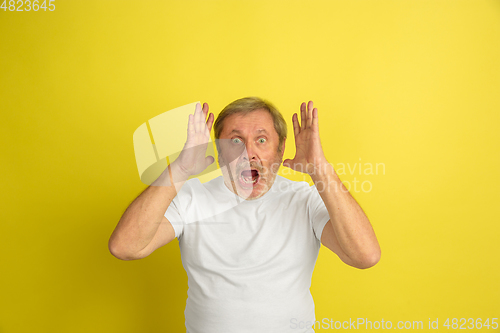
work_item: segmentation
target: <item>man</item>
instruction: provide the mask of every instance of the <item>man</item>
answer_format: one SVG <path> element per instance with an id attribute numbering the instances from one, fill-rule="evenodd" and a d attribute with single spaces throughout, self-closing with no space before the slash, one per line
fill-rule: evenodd
<path id="1" fill-rule="evenodd" d="M 146 257 L 156 249 L 178 237 L 183 265 L 188 275 L 188 296 L 185 312 L 187 333 L 230 332 L 313 332 L 311 325 L 315 322 L 314 303 L 309 290 L 313 271 L 321 243 L 338 255 L 343 262 L 356 268 L 367 268 L 376 264 L 380 257 L 380 248 L 370 223 L 363 211 L 343 185 L 324 155 L 320 140 L 318 125 L 318 111 L 311 102 L 301 104 L 301 123 L 295 113 L 292 118 L 296 148 L 296 157 L 283 161 L 284 166 L 310 175 L 315 185 L 311 187 L 305 182 L 294 182 L 277 175 L 285 149 L 286 135 L 286 123 L 277 109 L 271 103 L 252 97 L 234 101 L 220 113 L 214 125 L 214 132 L 223 176 L 203 184 L 196 178 L 187 181 L 188 177 L 198 174 L 214 161 L 214 157 L 204 157 L 214 119 L 213 114 L 208 115 L 208 104 L 197 104 L 194 115 L 189 116 L 187 141 L 180 155 L 151 186 L 146 189 L 126 210 L 109 240 L 110 252 L 119 259 L 130 260 Z"/>

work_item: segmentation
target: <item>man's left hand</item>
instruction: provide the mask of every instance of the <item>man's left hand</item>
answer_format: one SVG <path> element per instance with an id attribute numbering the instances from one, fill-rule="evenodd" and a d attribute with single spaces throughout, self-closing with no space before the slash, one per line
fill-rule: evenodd
<path id="1" fill-rule="evenodd" d="M 294 159 L 286 159 L 283 163 L 283 165 L 297 171 L 309 174 L 311 176 L 321 172 L 328 164 L 322 148 L 319 134 L 318 117 L 318 112 L 317 108 L 313 108 L 313 101 L 309 101 L 306 108 L 306 102 L 302 103 L 300 108 L 301 112 L 301 123 L 299 124 L 297 112 L 292 116 L 292 120 L 294 129 L 294 133 L 296 148 L 296 153 Z"/>

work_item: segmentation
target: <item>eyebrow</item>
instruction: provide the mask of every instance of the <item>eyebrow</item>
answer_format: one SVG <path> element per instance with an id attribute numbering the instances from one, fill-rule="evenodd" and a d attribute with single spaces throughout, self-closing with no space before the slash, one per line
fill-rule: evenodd
<path id="1" fill-rule="evenodd" d="M 240 130 L 234 129 L 230 132 L 230 134 L 234 133 L 241 134 L 242 132 Z M 264 129 L 259 129 L 255 131 L 260 133 L 262 132 L 268 134 L 268 132 Z"/>

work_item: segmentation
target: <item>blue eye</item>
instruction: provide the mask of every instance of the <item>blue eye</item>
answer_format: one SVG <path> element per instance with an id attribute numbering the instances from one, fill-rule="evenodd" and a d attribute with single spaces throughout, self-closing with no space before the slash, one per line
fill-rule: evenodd
<path id="1" fill-rule="evenodd" d="M 238 138 L 234 138 L 233 137 L 232 142 L 236 144 L 240 144 L 242 141 Z"/>
<path id="2" fill-rule="evenodd" d="M 265 138 L 262 138 L 258 139 L 258 142 L 261 143 L 265 143 L 266 141 L 266 139 Z"/>

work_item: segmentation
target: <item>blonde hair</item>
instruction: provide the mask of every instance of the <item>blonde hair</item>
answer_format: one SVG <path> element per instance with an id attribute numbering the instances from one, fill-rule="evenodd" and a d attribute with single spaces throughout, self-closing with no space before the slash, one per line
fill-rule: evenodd
<path id="1" fill-rule="evenodd" d="M 273 119 L 274 127 L 279 137 L 278 152 L 281 152 L 283 142 L 287 136 L 287 125 L 282 115 L 274 105 L 267 101 L 258 97 L 246 97 L 234 101 L 225 107 L 219 114 L 214 124 L 214 136 L 216 140 L 217 150 L 219 151 L 220 147 L 217 143 L 223 128 L 224 119 L 233 114 L 241 114 L 245 115 L 254 111 L 262 109 L 267 110 Z"/>

